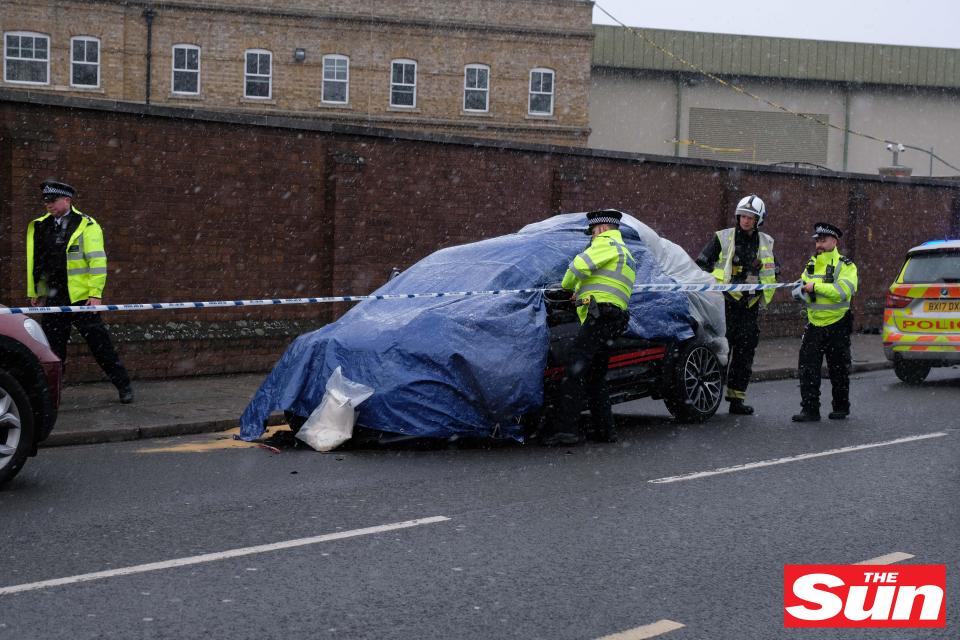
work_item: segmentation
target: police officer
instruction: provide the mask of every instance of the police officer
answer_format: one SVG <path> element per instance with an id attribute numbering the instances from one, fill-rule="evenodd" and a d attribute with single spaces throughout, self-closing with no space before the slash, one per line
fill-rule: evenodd
<path id="1" fill-rule="evenodd" d="M 717 231 L 695 261 L 702 269 L 711 273 L 719 284 L 775 284 L 779 268 L 773 253 L 774 240 L 771 236 L 758 230 L 767 215 L 764 201 L 754 194 L 740 199 L 735 211 L 737 226 Z M 730 360 L 727 375 L 726 397 L 730 414 L 749 415 L 754 413 L 753 407 L 744 403 L 752 371 L 752 367 L 759 336 L 758 314 L 761 307 L 765 307 L 773 297 L 774 289 L 760 291 L 740 292 L 724 292 L 726 324 L 726 335 L 730 348 Z"/>
<path id="2" fill-rule="evenodd" d="M 28 223 L 26 236 L 27 292 L 31 306 L 100 306 L 107 275 L 107 264 L 102 230 L 95 220 L 72 205 L 77 191 L 68 184 L 53 180 L 41 183 L 41 194 L 47 213 Z M 122 403 L 132 403 L 134 395 L 128 374 L 118 356 L 99 312 L 44 314 L 41 324 L 50 341 L 52 349 L 65 364 L 71 326 L 75 326 L 87 342 L 97 362 L 117 389 Z"/>
<path id="3" fill-rule="evenodd" d="M 549 446 L 577 444 L 580 440 L 578 419 L 584 407 L 584 396 L 590 412 L 592 429 L 587 435 L 592 439 L 603 442 L 616 442 L 616 437 L 606 378 L 610 347 L 614 339 L 623 334 L 629 322 L 628 305 L 634 284 L 636 264 L 619 231 L 622 214 L 614 209 L 588 212 L 586 233 L 592 237 L 589 246 L 572 260 L 561 283 L 562 288 L 573 292 L 581 325 L 571 352 L 571 357 L 560 386 L 560 414 L 551 417 L 543 435 L 543 444 Z"/>
<path id="4" fill-rule="evenodd" d="M 795 292 L 795 296 L 803 300 L 806 306 L 808 322 L 803 335 L 798 364 L 798 374 L 801 390 L 801 413 L 794 415 L 791 420 L 798 422 L 820 421 L 820 370 L 825 355 L 832 387 L 832 410 L 828 418 L 837 420 L 846 418 L 850 411 L 849 393 L 850 337 L 852 330 L 851 300 L 858 288 L 858 273 L 856 265 L 848 258 L 839 253 L 837 247 L 842 235 L 841 229 L 827 223 L 816 223 L 815 228 L 816 254 L 810 258 L 802 274 L 802 283 Z"/>

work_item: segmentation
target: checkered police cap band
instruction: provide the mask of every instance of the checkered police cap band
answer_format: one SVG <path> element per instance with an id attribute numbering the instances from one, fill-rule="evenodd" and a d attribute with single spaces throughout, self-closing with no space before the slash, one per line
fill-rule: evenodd
<path id="1" fill-rule="evenodd" d="M 834 237 L 838 239 L 842 236 L 842 232 L 832 225 L 818 224 L 815 227 L 814 238 L 821 235 Z"/>
<path id="2" fill-rule="evenodd" d="M 42 187 L 42 196 L 53 195 L 73 198 L 75 195 L 75 191 L 67 185 L 54 183 L 44 183 Z"/>
<path id="3" fill-rule="evenodd" d="M 618 225 L 621 223 L 621 219 L 616 217 L 611 217 L 602 216 L 588 219 L 589 226 L 593 226 L 601 224 L 609 224 Z"/>

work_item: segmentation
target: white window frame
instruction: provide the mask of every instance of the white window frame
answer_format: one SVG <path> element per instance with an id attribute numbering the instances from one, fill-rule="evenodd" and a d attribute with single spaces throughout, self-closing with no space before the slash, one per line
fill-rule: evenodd
<path id="1" fill-rule="evenodd" d="M 489 112 L 490 100 L 490 66 L 483 64 L 475 63 L 464 66 L 464 82 L 463 109 L 465 112 L 478 113 L 485 113 Z M 484 97 L 484 108 L 480 109 L 467 107 L 467 98 L 468 92 L 482 93 Z M 486 81 L 484 86 L 470 86 L 468 74 L 472 70 L 481 71 L 485 72 Z"/>
<path id="2" fill-rule="evenodd" d="M 70 42 L 70 83 L 72 87 L 87 88 L 99 88 L 101 76 L 100 72 L 101 64 L 101 56 L 102 48 L 100 39 L 92 36 L 74 36 Z M 96 61 L 80 60 L 75 59 L 75 54 L 74 47 L 76 42 L 91 43 L 96 43 L 97 47 L 97 52 Z M 94 84 L 79 84 L 74 81 L 74 74 L 75 68 L 79 65 L 95 67 L 96 75 L 96 80 Z M 86 56 L 86 43 L 83 51 Z"/>
<path id="3" fill-rule="evenodd" d="M 350 66 L 349 57 L 341 54 L 329 54 L 322 57 L 321 102 L 328 104 L 337 104 L 341 105 L 349 103 L 349 70 Z M 344 84 L 344 100 L 331 100 L 326 98 L 326 88 L 328 82 L 332 84 Z M 334 67 L 332 69 L 334 77 L 327 77 L 328 68 L 327 67 L 328 62 L 334 63 L 343 61 L 345 64 L 345 78 L 339 78 L 335 77 L 338 70 Z"/>
<path id="4" fill-rule="evenodd" d="M 191 44 L 182 43 L 178 44 L 174 44 L 171 49 L 171 93 L 175 95 L 200 95 L 201 90 L 202 51 L 200 46 Z M 193 50 L 197 51 L 197 66 L 196 70 L 187 68 L 178 69 L 176 66 L 176 53 L 178 49 Z M 176 85 L 175 80 L 177 72 L 182 73 L 190 73 L 196 75 L 196 91 L 180 91 L 175 89 Z"/>
<path id="5" fill-rule="evenodd" d="M 50 85 L 50 36 L 38 32 L 20 31 L 12 31 L 3 33 L 4 75 L 4 82 L 40 86 Z M 7 53 L 8 45 L 7 37 L 29 37 L 35 39 L 43 39 L 46 43 L 46 59 L 20 57 L 10 58 Z M 45 81 L 38 81 L 10 79 L 8 72 L 10 61 L 29 62 L 36 62 L 41 61 L 45 62 Z"/>
<path id="6" fill-rule="evenodd" d="M 272 97 L 272 52 L 264 49 L 247 49 L 244 54 L 244 85 L 243 94 L 245 99 L 256 100 L 270 100 Z M 255 95 L 248 94 L 248 81 L 253 80 L 261 81 L 266 78 L 267 86 L 267 96 Z M 258 73 L 250 73 L 247 68 L 248 62 L 249 55 L 257 55 L 257 69 Z M 266 74 L 262 73 L 259 67 L 260 56 L 267 56 L 268 60 L 268 68 Z"/>
<path id="7" fill-rule="evenodd" d="M 417 100 L 417 81 L 418 65 L 416 61 L 411 59 L 395 59 L 391 61 L 390 70 L 390 98 L 389 103 L 391 108 L 412 109 L 416 108 Z M 394 75 L 394 68 L 397 64 L 406 66 L 413 65 L 413 83 L 396 83 L 393 81 Z M 395 88 L 401 88 L 405 89 L 409 87 L 412 88 L 413 103 L 409 105 L 394 103 L 394 92 Z"/>
<path id="8" fill-rule="evenodd" d="M 547 68 L 535 68 L 530 70 L 528 89 L 529 87 L 528 100 L 528 115 L 535 116 L 552 116 L 554 112 L 555 80 L 555 74 L 554 70 Z M 533 111 L 533 100 L 535 96 L 543 96 L 547 94 L 550 98 L 550 107 L 549 111 Z M 539 81 L 539 88 L 534 90 L 534 74 L 539 74 L 544 75 L 549 74 L 551 80 L 550 85 L 550 91 L 542 91 L 543 78 L 541 77 Z"/>

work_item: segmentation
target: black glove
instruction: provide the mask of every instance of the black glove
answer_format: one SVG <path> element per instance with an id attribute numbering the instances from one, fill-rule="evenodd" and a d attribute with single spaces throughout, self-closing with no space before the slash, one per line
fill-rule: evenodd
<path id="1" fill-rule="evenodd" d="M 600 311 L 595 299 L 591 296 L 588 308 L 588 316 L 595 320 L 599 319 L 600 315 Z"/>

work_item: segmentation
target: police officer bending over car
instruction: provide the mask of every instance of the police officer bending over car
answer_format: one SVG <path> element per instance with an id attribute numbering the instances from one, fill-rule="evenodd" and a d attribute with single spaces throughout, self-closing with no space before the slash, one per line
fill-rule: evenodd
<path id="1" fill-rule="evenodd" d="M 793 295 L 805 303 L 808 321 L 803 335 L 798 364 L 798 376 L 800 380 L 802 411 L 791 418 L 797 422 L 820 421 L 820 370 L 825 355 L 832 387 L 832 410 L 829 419 L 845 419 L 850 413 L 849 390 L 849 373 L 851 360 L 850 343 L 853 322 L 850 308 L 851 300 L 858 288 L 858 271 L 853 261 L 838 252 L 837 247 L 842 234 L 841 230 L 830 224 L 818 222 L 815 226 L 816 254 L 809 259 L 801 277 L 803 284 L 796 288 Z"/>
<path id="2" fill-rule="evenodd" d="M 584 407 L 584 396 L 590 412 L 592 429 L 587 436 L 599 442 L 616 442 L 616 437 L 606 377 L 610 348 L 614 340 L 625 332 L 629 321 L 628 305 L 635 280 L 635 260 L 623 240 L 619 229 L 622 213 L 615 210 L 602 210 L 587 213 L 588 230 L 584 232 L 592 236 L 589 246 L 572 260 L 561 283 L 563 289 L 572 291 L 581 325 L 573 346 L 570 360 L 560 387 L 560 414 L 550 417 L 542 435 L 544 446 L 572 445 L 580 442 L 578 419 Z"/>

